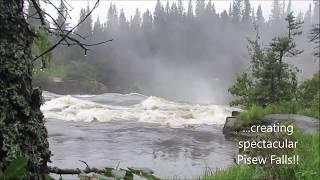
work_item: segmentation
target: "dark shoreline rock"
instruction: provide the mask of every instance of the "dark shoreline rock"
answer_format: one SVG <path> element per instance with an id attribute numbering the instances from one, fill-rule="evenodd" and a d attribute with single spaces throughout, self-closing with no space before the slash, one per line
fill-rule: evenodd
<path id="1" fill-rule="evenodd" d="M 232 115 L 231 117 L 227 117 L 226 120 L 226 121 L 223 128 L 223 133 L 226 138 L 229 138 L 232 132 L 234 132 L 240 129 L 242 125 L 242 124 L 239 120 L 238 122 L 236 116 L 237 116 L 241 113 L 237 111 L 232 111 L 231 115 Z"/>

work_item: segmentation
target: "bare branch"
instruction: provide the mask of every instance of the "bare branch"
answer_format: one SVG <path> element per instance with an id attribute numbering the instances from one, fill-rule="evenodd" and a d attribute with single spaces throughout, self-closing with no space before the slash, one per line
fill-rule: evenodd
<path id="1" fill-rule="evenodd" d="M 37 14 L 38 14 L 42 25 L 46 25 L 45 20 L 41 12 L 42 12 L 41 7 L 40 9 L 38 2 L 37 4 L 36 0 L 31 0 L 31 1 L 33 5 L 36 10 Z"/>
<path id="2" fill-rule="evenodd" d="M 33 59 L 33 61 L 35 61 L 40 58 L 49 53 L 57 47 L 57 46 L 62 45 L 63 45 L 65 41 L 68 46 L 73 45 L 77 45 L 83 49 L 86 56 L 88 49 L 89 51 L 88 47 L 100 45 L 109 42 L 113 40 L 109 40 L 103 41 L 98 43 L 88 44 L 83 43 L 76 39 L 70 36 L 73 31 L 87 19 L 98 6 L 100 1 L 101 0 L 97 0 L 94 6 L 87 14 L 84 18 L 79 21 L 77 25 L 74 26 L 74 27 L 67 31 L 61 29 L 59 25 L 57 26 L 59 31 L 61 32 L 57 33 L 56 34 L 56 35 L 61 37 L 60 40 L 45 51 Z M 48 15 L 51 19 L 55 19 L 47 13 L 43 11 L 46 15 Z M 48 32 L 54 33 L 51 30 L 50 32 L 50 28 L 47 28 Z M 38 5 L 38 8 L 41 15 L 41 10 Z M 56 24 L 59 24 L 54 20 L 53 22 Z M 72 43 L 68 42 L 71 41 Z M 36 0 L 31 0 L 34 1 Z"/>

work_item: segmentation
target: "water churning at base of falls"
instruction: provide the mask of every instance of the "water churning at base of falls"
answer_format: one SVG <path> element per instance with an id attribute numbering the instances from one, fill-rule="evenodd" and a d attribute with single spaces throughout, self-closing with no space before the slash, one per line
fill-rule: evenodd
<path id="1" fill-rule="evenodd" d="M 154 170 L 156 175 L 162 178 L 178 177 L 185 178 L 194 178 L 203 174 L 206 168 L 213 170 L 230 166 L 233 162 L 235 143 L 225 140 L 221 131 L 226 118 L 234 108 L 214 105 L 197 105 L 186 103 L 169 101 L 158 97 L 148 97 L 137 93 L 125 94 L 108 93 L 99 95 L 69 95 L 65 96 L 44 92 L 45 103 L 41 108 L 47 120 L 46 125 L 48 129 L 50 148 L 53 154 L 52 165 L 64 168 L 86 168 L 79 160 L 83 160 L 93 167 L 101 168 L 106 167 L 145 167 Z"/>

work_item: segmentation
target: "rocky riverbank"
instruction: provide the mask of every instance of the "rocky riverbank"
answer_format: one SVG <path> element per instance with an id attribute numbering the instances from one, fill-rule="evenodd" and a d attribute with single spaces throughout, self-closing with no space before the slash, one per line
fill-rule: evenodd
<path id="1" fill-rule="evenodd" d="M 260 120 L 261 123 L 267 125 L 271 125 L 277 122 L 291 121 L 292 122 L 300 129 L 308 133 L 313 133 L 319 130 L 320 128 L 320 120 L 316 118 L 309 117 L 301 115 L 293 114 L 270 114 L 263 116 Z M 246 127 L 243 127 L 243 123 L 237 119 L 237 115 L 240 113 L 235 111 L 233 113 L 232 111 L 232 116 L 226 118 L 226 121 L 223 128 L 223 134 L 228 138 L 233 134 L 239 132 L 241 136 L 242 135 L 245 136 L 250 136 L 246 133 L 240 131 Z"/>

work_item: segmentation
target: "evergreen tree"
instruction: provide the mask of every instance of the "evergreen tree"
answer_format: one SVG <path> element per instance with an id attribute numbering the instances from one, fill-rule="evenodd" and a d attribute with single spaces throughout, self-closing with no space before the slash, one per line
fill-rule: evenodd
<path id="1" fill-rule="evenodd" d="M 231 17 L 232 17 L 232 3 L 229 3 L 228 15 Z"/>
<path id="2" fill-rule="evenodd" d="M 256 20 L 255 14 L 255 10 L 253 6 L 251 13 L 251 18 L 254 23 Z"/>
<path id="3" fill-rule="evenodd" d="M 314 56 L 317 57 L 318 57 L 318 61 L 320 62 L 320 58 L 319 60 L 320 56 L 320 25 L 319 23 L 312 26 L 314 27 L 311 29 L 310 36 L 311 34 L 310 39 L 310 41 L 314 43 L 316 45 L 314 49 L 315 49 Z"/>
<path id="4" fill-rule="evenodd" d="M 207 17 L 210 17 L 212 14 L 213 13 L 212 8 L 212 1 L 210 0 L 209 1 L 206 6 L 205 9 L 205 13 Z"/>
<path id="5" fill-rule="evenodd" d="M 84 37 L 91 37 L 93 28 L 92 27 L 92 19 L 91 14 L 86 20 L 86 21 L 80 24 L 76 29 L 76 33 L 77 33 Z M 86 9 L 81 9 L 80 14 L 79 22 L 83 20 L 87 15 L 89 12 L 89 6 L 87 6 Z"/>
<path id="6" fill-rule="evenodd" d="M 187 16 L 190 18 L 194 17 L 193 16 L 193 9 L 192 0 L 189 0 L 188 5 L 188 9 Z"/>
<path id="7" fill-rule="evenodd" d="M 313 18 L 313 24 L 319 24 L 319 19 L 320 21 L 319 16 L 319 12 L 320 14 L 319 7 L 320 9 L 320 4 L 319 0 L 313 0 L 314 2 Z"/>
<path id="8" fill-rule="evenodd" d="M 227 23 L 229 20 L 229 16 L 226 10 L 225 10 L 221 13 L 220 18 L 221 16 L 221 20 L 223 23 Z"/>
<path id="9" fill-rule="evenodd" d="M 59 12 L 58 13 L 57 11 L 58 15 L 56 20 L 57 24 L 55 24 L 55 28 L 57 29 L 61 29 L 63 31 L 67 29 L 67 25 L 68 25 L 66 22 L 67 15 L 65 6 L 63 0 L 60 0 L 60 5 L 58 9 Z"/>
<path id="10" fill-rule="evenodd" d="M 143 18 L 141 27 L 143 32 L 145 33 L 149 32 L 150 34 L 152 31 L 152 16 L 149 10 L 148 10 L 143 14 Z"/>
<path id="11" fill-rule="evenodd" d="M 119 29 L 125 32 L 129 29 L 129 23 L 126 18 L 125 15 L 124 10 L 122 9 L 120 10 L 119 21 Z"/>
<path id="12" fill-rule="evenodd" d="M 166 16 L 169 16 L 170 12 L 170 4 L 168 0 L 165 7 L 165 10 Z"/>
<path id="13" fill-rule="evenodd" d="M 234 85 L 229 90 L 230 93 L 241 98 L 230 103 L 233 105 L 243 105 L 248 106 L 255 104 L 265 106 L 271 103 L 276 103 L 276 102 L 293 100 L 297 94 L 297 76 L 296 78 L 297 68 L 290 66 L 288 63 L 284 62 L 284 57 L 291 57 L 299 55 L 302 51 L 297 49 L 294 41 L 294 37 L 301 34 L 300 28 L 302 23 L 296 21 L 295 17 L 291 13 L 287 16 L 286 20 L 288 24 L 288 32 L 287 36 L 274 38 L 266 50 L 262 50 L 259 41 L 260 37 L 258 32 L 255 41 L 249 40 L 249 54 L 251 59 L 250 74 L 246 73 L 239 77 Z"/>
<path id="14" fill-rule="evenodd" d="M 311 25 L 312 21 L 312 12 L 310 11 L 312 11 L 311 7 L 311 3 L 310 2 L 309 7 L 305 14 L 304 19 L 305 26 L 308 27 Z"/>
<path id="15" fill-rule="evenodd" d="M 232 19 L 233 23 L 237 24 L 239 23 L 241 19 L 242 3 L 243 0 L 234 0 L 233 2 L 232 15 Z"/>
<path id="16" fill-rule="evenodd" d="M 95 38 L 93 39 L 98 40 L 99 40 L 101 36 L 102 34 L 103 36 L 103 26 L 100 21 L 98 16 L 97 19 L 94 24 L 93 30 L 93 34 Z"/>
<path id="17" fill-rule="evenodd" d="M 184 13 L 184 8 L 183 1 L 182 0 L 178 0 L 178 12 L 180 16 L 181 14 L 181 17 Z"/>
<path id="18" fill-rule="evenodd" d="M 251 5 L 249 0 L 244 0 L 244 9 L 242 21 L 246 24 L 249 24 L 251 20 L 250 13 L 251 15 Z"/>
<path id="19" fill-rule="evenodd" d="M 292 1 L 290 0 L 289 1 L 287 7 L 286 15 L 290 14 L 292 10 L 291 9 L 292 5 Z"/>
<path id="20" fill-rule="evenodd" d="M 160 1 L 161 0 L 157 0 L 156 6 L 154 12 L 154 23 L 156 28 L 159 29 L 160 29 L 161 25 L 163 25 L 165 21 L 165 14 L 164 9 Z"/>
<path id="21" fill-rule="evenodd" d="M 140 29 L 142 19 L 141 21 L 141 15 L 139 9 L 137 8 L 134 16 L 133 19 L 132 18 L 130 25 L 131 23 L 131 27 L 132 31 L 138 33 Z"/>
<path id="22" fill-rule="evenodd" d="M 211 7 L 213 15 L 216 15 L 218 13 L 216 11 L 214 2 L 212 2 L 212 9 Z M 210 1 L 211 3 L 211 0 Z"/>
<path id="23" fill-rule="evenodd" d="M 259 5 L 257 10 L 256 17 L 257 15 L 257 20 L 258 24 L 263 24 L 265 20 L 264 19 L 262 11 L 261 5 Z"/>
<path id="24" fill-rule="evenodd" d="M 172 3 L 170 13 L 170 17 L 169 15 L 170 19 L 169 21 L 177 22 L 175 21 L 177 21 L 179 17 L 179 13 L 178 8 L 176 4 L 177 3 Z"/>
<path id="25" fill-rule="evenodd" d="M 87 17 L 85 22 L 81 24 L 81 25 L 83 24 L 86 29 L 87 33 L 88 31 L 89 37 L 92 36 L 93 24 L 92 16 L 91 15 Z M 89 3 L 86 8 L 86 11 L 85 12 L 87 16 L 90 12 Z"/>
<path id="26" fill-rule="evenodd" d="M 106 25 L 107 30 L 110 35 L 111 36 L 116 33 L 118 26 L 118 18 L 116 6 L 111 3 L 109 7 L 108 12 Z"/>
<path id="27" fill-rule="evenodd" d="M 198 18 L 199 17 L 203 15 L 205 11 L 205 4 L 204 0 L 196 0 L 196 3 L 195 14 Z"/>
<path id="28" fill-rule="evenodd" d="M 279 0 L 273 0 L 273 3 L 271 12 L 270 21 L 279 22 L 281 18 L 281 3 L 280 5 Z"/>

